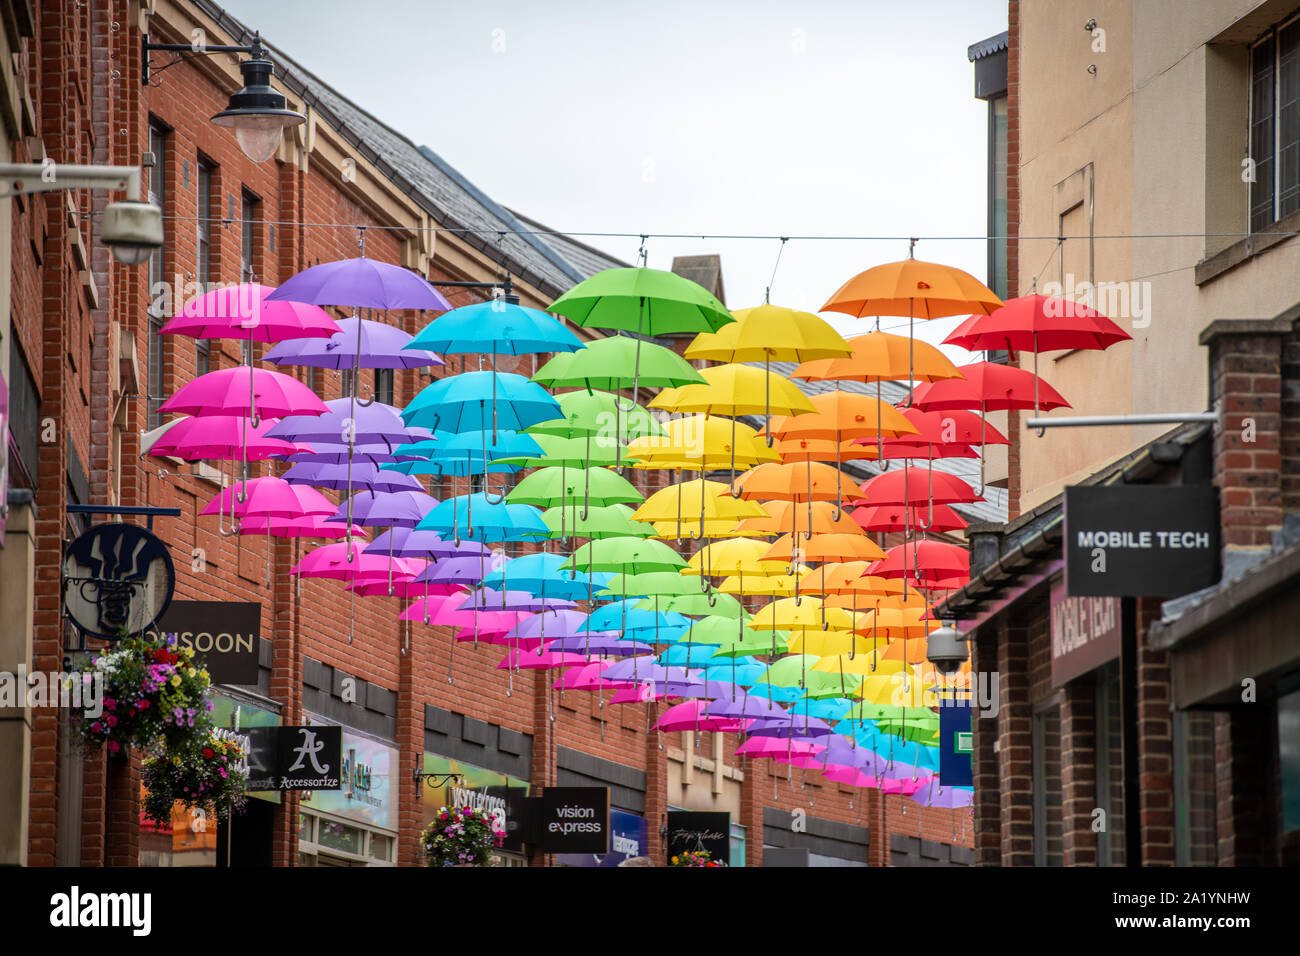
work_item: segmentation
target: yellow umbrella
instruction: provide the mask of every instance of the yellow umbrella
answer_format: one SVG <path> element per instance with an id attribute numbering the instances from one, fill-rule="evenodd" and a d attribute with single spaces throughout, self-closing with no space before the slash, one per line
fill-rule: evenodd
<path id="1" fill-rule="evenodd" d="M 778 539 L 763 556 L 762 560 L 790 562 L 796 555 L 799 560 L 817 563 L 848 560 L 865 561 L 877 561 L 885 558 L 885 552 L 860 529 L 858 534 L 844 533 L 816 534 L 795 545 L 796 535 L 785 535 Z"/>
<path id="2" fill-rule="evenodd" d="M 790 653 L 809 654 L 820 657 L 843 655 L 855 655 L 872 651 L 872 642 L 850 630 L 834 630 L 822 631 L 818 629 L 793 633 L 788 644 Z"/>
<path id="3" fill-rule="evenodd" d="M 873 676 L 889 677 L 894 674 L 909 671 L 908 665 L 900 660 L 885 659 L 882 655 L 884 647 L 873 650 L 867 648 L 858 653 L 825 656 L 814 665 L 813 670 Z"/>
<path id="4" fill-rule="evenodd" d="M 649 522 L 655 533 L 653 537 L 661 539 L 681 539 L 687 536 L 695 539 L 708 538 L 743 537 L 764 537 L 767 533 L 760 531 L 737 531 L 734 518 L 712 518 L 701 522 L 697 516 L 685 516 L 679 521 L 659 521 Z"/>
<path id="5" fill-rule="evenodd" d="M 905 588 L 903 580 L 871 576 L 867 573 L 872 561 L 863 560 L 838 563 L 827 563 L 809 572 L 800 579 L 800 590 L 810 594 L 841 595 L 875 595 L 902 594 Z"/>
<path id="6" fill-rule="evenodd" d="M 639 460 L 633 467 L 643 468 L 672 468 L 692 470 L 709 470 L 726 467 L 730 461 L 746 468 L 758 463 L 780 461 L 780 455 L 768 448 L 752 427 L 730 419 L 703 415 L 689 415 L 664 423 L 662 435 L 639 437 L 629 442 L 628 453 Z"/>
<path id="7" fill-rule="evenodd" d="M 686 359 L 725 362 L 792 361 L 797 362 L 850 356 L 853 348 L 825 321 L 813 313 L 767 304 L 733 311 L 736 322 L 724 326 L 716 332 L 704 332 L 698 335 L 684 353 Z"/>
<path id="8" fill-rule="evenodd" d="M 679 524 L 678 536 L 680 540 L 680 523 L 683 512 L 698 514 L 701 526 L 710 519 L 729 519 L 732 527 L 740 520 L 749 517 L 761 517 L 766 513 L 758 503 L 733 498 L 725 494 L 727 487 L 725 483 L 703 479 L 697 479 L 668 486 L 650 496 L 632 515 L 633 519 L 649 523 L 667 522 L 676 518 Z"/>
<path id="9" fill-rule="evenodd" d="M 761 608 L 746 625 L 752 629 L 793 631 L 817 629 L 821 630 L 838 629 L 856 629 L 857 619 L 847 610 L 836 608 L 824 609 L 822 600 L 811 597 L 795 597 L 775 601 Z"/>
<path id="10" fill-rule="evenodd" d="M 800 565 L 795 574 L 779 573 L 772 573 L 756 576 L 746 574 L 728 577 L 717 587 L 720 592 L 737 595 L 780 597 L 789 597 L 798 594 L 798 576 L 807 569 Z M 786 569 L 784 564 L 778 564 L 783 573 Z"/>
<path id="11" fill-rule="evenodd" d="M 905 670 L 889 674 L 876 674 L 865 677 L 853 695 L 871 703 L 879 705 L 907 707 L 923 707 L 932 705 L 926 703 L 927 699 L 933 701 L 934 696 L 932 690 L 927 694 L 927 686 L 932 688 L 933 684 L 926 685 L 923 681 Z M 842 661 L 846 667 L 853 667 L 852 662 Z M 856 673 L 851 668 L 843 673 Z"/>

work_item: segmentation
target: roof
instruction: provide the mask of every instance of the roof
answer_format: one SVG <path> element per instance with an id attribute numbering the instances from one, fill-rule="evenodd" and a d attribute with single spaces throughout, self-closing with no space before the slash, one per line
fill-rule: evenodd
<path id="1" fill-rule="evenodd" d="M 586 277 L 611 268 L 628 268 L 632 265 L 569 236 L 562 234 L 515 210 L 509 210 L 526 228 L 545 234 L 541 237 L 549 247 L 561 256 L 575 269 Z"/>
<path id="2" fill-rule="evenodd" d="M 968 47 L 967 53 L 969 61 L 973 62 L 1008 49 L 1009 39 L 1008 30 L 980 41 Z"/>
<path id="3" fill-rule="evenodd" d="M 602 264 L 606 257 L 570 240 L 536 235 L 537 229 L 505 207 L 495 202 L 428 146 L 419 146 L 340 93 L 274 44 L 261 40 L 275 62 L 277 78 L 385 175 L 431 215 L 439 227 L 457 230 L 463 239 L 520 278 L 555 298 L 583 279 L 610 265 Z M 220 25 L 236 43 L 250 43 L 254 32 L 211 0 L 194 0 L 196 6 Z M 588 251 L 586 255 L 566 255 L 577 247 Z"/>
<path id="4" fill-rule="evenodd" d="M 700 285 L 725 305 L 725 297 L 720 256 L 716 254 L 704 254 L 706 255 L 677 256 L 673 259 L 671 271 Z"/>
<path id="5" fill-rule="evenodd" d="M 1006 522 L 1008 500 L 1007 489 L 986 485 L 983 492 L 986 501 L 951 506 L 961 515 L 972 522 Z M 789 362 L 771 362 L 767 367 L 773 372 L 790 379 L 807 395 L 812 396 L 838 390 L 864 394 L 874 398 L 877 394 L 876 384 L 841 381 L 808 382 L 791 376 L 798 364 Z M 979 487 L 980 465 L 978 459 L 946 458 L 934 460 L 934 469 L 957 475 L 974 487 Z M 878 465 L 870 461 L 863 460 L 843 463 L 844 470 L 861 482 L 883 473 Z M 908 388 L 896 382 L 881 382 L 879 394 L 882 399 L 896 405 L 907 398 Z M 896 462 L 891 462 L 890 468 L 900 467 Z M 764 363 L 749 363 L 762 368 Z"/>

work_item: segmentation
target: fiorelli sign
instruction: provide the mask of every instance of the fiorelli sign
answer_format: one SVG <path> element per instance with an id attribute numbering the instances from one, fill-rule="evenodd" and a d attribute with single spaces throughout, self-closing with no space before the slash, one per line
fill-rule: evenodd
<path id="1" fill-rule="evenodd" d="M 1070 596 L 1115 597 L 1176 597 L 1213 585 L 1221 577 L 1218 490 L 1211 485 L 1121 485 L 1100 487 L 1078 486 L 1064 489 L 1064 552 L 1066 588 Z"/>

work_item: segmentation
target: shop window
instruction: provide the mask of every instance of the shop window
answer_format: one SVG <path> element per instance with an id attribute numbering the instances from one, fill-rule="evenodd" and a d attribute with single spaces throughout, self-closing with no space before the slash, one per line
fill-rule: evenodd
<path id="1" fill-rule="evenodd" d="M 373 398 L 381 403 L 390 405 L 394 404 L 394 370 L 390 368 L 375 368 L 374 373 L 374 389 Z"/>
<path id="2" fill-rule="evenodd" d="M 1176 866 L 1213 865 L 1217 864 L 1217 835 L 1214 724 L 1213 713 L 1177 710 L 1173 716 L 1176 831 L 1175 836 Z"/>
<path id="3" fill-rule="evenodd" d="M 299 839 L 299 864 L 305 866 L 375 866 L 394 865 L 397 835 L 351 821 L 300 810 Z"/>
<path id="4" fill-rule="evenodd" d="M 1060 703 L 1055 703 L 1034 713 L 1032 729 L 1034 850 L 1036 866 L 1059 866 L 1063 864 L 1062 795 L 1060 728 Z"/>
<path id="5" fill-rule="evenodd" d="M 1113 662 L 1097 670 L 1096 709 L 1096 763 L 1097 807 L 1104 815 L 1098 835 L 1097 857 L 1099 866 L 1123 866 L 1125 858 L 1125 835 L 1123 769 L 1123 743 L 1118 663 Z"/>
<path id="6" fill-rule="evenodd" d="M 1282 800 L 1282 832 L 1300 831 L 1300 672 L 1280 681 L 1277 708 L 1279 753 Z"/>
<path id="7" fill-rule="evenodd" d="M 147 430 L 161 426 L 162 419 L 158 409 L 165 399 L 163 376 L 166 357 L 164 336 L 159 333 L 168 317 L 163 305 L 168 299 L 164 294 L 166 282 L 164 248 L 160 247 L 152 253 L 148 262 L 148 272 L 150 304 L 148 311 L 147 391 L 146 406 Z M 155 165 L 146 168 L 148 180 L 148 201 L 163 210 L 164 218 L 168 213 L 165 168 L 167 153 L 168 131 L 158 123 L 150 123 L 149 148 L 154 157 Z"/>

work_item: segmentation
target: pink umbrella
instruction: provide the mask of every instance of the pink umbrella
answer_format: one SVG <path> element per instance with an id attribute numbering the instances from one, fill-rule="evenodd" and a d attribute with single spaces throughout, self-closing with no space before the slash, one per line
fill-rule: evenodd
<path id="1" fill-rule="evenodd" d="M 342 524 L 323 520 L 320 515 L 314 514 L 295 518 L 245 517 L 241 522 L 239 530 L 241 534 L 262 534 L 287 538 L 344 538 L 347 532 Z M 352 531 L 353 537 L 365 537 L 366 528 L 354 525 Z"/>
<path id="2" fill-rule="evenodd" d="M 667 695 L 655 693 L 654 684 L 646 682 L 632 686 L 620 689 L 609 702 L 610 704 L 645 703 L 662 700 Z"/>
<path id="3" fill-rule="evenodd" d="M 386 583 L 390 575 L 394 581 L 403 579 L 411 581 L 429 562 L 410 558 L 397 557 L 371 552 L 367 556 L 379 559 L 355 570 L 357 572 L 350 576 L 350 580 L 357 584 L 378 581 Z"/>
<path id="4" fill-rule="evenodd" d="M 380 577 L 387 573 L 388 559 L 384 555 L 362 553 L 362 542 L 355 542 L 350 546 L 344 542 L 321 546 L 307 553 L 290 571 L 291 575 L 338 580 L 352 580 L 363 572 L 376 571 Z M 351 560 L 347 555 L 352 552 Z"/>
<path id="5" fill-rule="evenodd" d="M 600 677 L 601 673 L 612 665 L 612 661 L 596 659 L 588 663 L 570 667 L 552 686 L 556 689 L 570 689 L 593 690 L 605 688 L 621 689 L 631 686 L 624 682 L 608 681 Z"/>
<path id="6" fill-rule="evenodd" d="M 686 731 L 738 732 L 744 728 L 744 723 L 733 718 L 709 716 L 708 711 L 709 700 L 694 699 L 669 707 L 661 715 L 656 725 L 657 729 L 665 732 Z"/>
<path id="7" fill-rule="evenodd" d="M 283 373 L 244 365 L 210 372 L 195 379 L 181 388 L 159 408 L 160 413 L 180 413 L 198 416 L 229 415 L 248 415 L 253 410 L 248 423 L 255 428 L 260 424 L 263 416 L 321 415 L 329 411 L 323 401 L 303 383 Z"/>
<path id="8" fill-rule="evenodd" d="M 408 621 L 421 620 L 425 623 L 440 626 L 452 624 L 459 626 L 462 622 L 451 619 L 455 609 L 463 600 L 464 592 L 454 592 L 450 594 L 439 594 L 421 595 L 399 615 L 399 619 Z"/>
<path id="9" fill-rule="evenodd" d="M 337 506 L 311 486 L 293 485 L 276 476 L 266 476 L 246 482 L 242 499 L 233 488 L 224 489 L 199 513 L 206 515 L 230 513 L 235 518 L 255 517 L 288 519 L 314 515 L 334 515 Z"/>
<path id="10" fill-rule="evenodd" d="M 161 333 L 186 335 L 195 338 L 230 338 L 259 342 L 276 342 L 288 339 L 330 337 L 340 331 L 338 324 L 318 306 L 286 300 L 266 300 L 275 288 L 253 283 L 242 283 L 214 289 L 187 302 L 177 314 L 162 327 Z"/>
<path id="11" fill-rule="evenodd" d="M 503 660 L 497 665 L 498 669 L 548 669 L 567 666 L 586 662 L 587 658 L 581 654 L 544 650 L 540 655 L 535 652 L 512 648 Z"/>
<path id="12" fill-rule="evenodd" d="M 734 751 L 738 755 L 749 755 L 757 758 L 766 757 L 778 759 L 797 754 L 816 754 L 825 749 L 825 745 L 805 740 L 764 736 L 757 736 L 749 738 Z"/>
<path id="13" fill-rule="evenodd" d="M 190 461 L 217 459 L 231 459 L 243 461 L 257 461 L 285 455 L 312 452 L 310 445 L 266 437 L 266 433 L 279 419 L 266 419 L 254 428 L 246 417 L 214 415 L 199 417 L 184 417 L 171 424 L 164 433 L 157 437 L 144 453 L 154 457 L 175 457 Z"/>

